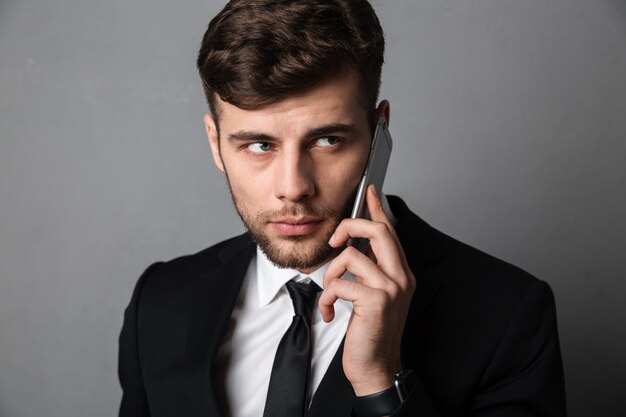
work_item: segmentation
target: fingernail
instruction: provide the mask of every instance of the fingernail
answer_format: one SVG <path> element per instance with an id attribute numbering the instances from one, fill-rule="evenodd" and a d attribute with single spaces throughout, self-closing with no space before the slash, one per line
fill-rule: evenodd
<path id="1" fill-rule="evenodd" d="M 335 238 L 335 233 L 333 233 L 333 234 L 330 238 L 328 242 L 329 245 L 332 244 L 332 243 Z"/>

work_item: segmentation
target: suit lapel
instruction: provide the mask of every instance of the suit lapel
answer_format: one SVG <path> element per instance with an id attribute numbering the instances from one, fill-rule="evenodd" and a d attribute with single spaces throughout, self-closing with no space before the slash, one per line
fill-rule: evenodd
<path id="1" fill-rule="evenodd" d="M 247 235 L 243 235 L 230 242 L 218 254 L 221 264 L 203 274 L 197 282 L 192 294 L 191 307 L 193 311 L 190 317 L 186 353 L 188 359 L 189 371 L 193 376 L 188 388 L 196 391 L 197 398 L 204 398 L 202 409 L 198 410 L 198 415 L 209 416 L 224 415 L 211 378 L 212 372 L 212 366 L 219 346 L 239 293 L 240 288 L 251 258 L 256 248 Z"/>
<path id="2" fill-rule="evenodd" d="M 333 358 L 324 376 L 313 397 L 307 417 L 316 417 L 350 416 L 352 407 L 351 400 L 353 394 L 353 390 L 343 371 L 342 360 L 345 337 Z"/>

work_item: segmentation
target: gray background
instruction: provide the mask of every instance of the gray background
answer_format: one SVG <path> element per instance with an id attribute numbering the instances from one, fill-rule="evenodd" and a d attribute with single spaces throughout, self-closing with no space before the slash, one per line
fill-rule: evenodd
<path id="1" fill-rule="evenodd" d="M 195 251 L 243 230 L 234 213 L 222 177 L 213 166 L 201 123 L 205 105 L 194 65 L 196 51 L 207 23 L 225 2 L 173 1 L 0 0 L 0 416 L 110 416 L 116 414 L 120 395 L 116 374 L 117 340 L 123 313 L 138 275 L 152 261 Z M 621 301 L 625 294 L 626 84 L 626 2 L 622 0 L 389 0 L 374 2 L 387 34 L 388 52 L 381 93 L 392 101 L 391 129 L 397 143 L 385 191 L 401 195 L 425 219 L 443 231 L 517 265 L 552 284 L 556 297 L 571 416 L 626 416 L 626 307 Z"/>

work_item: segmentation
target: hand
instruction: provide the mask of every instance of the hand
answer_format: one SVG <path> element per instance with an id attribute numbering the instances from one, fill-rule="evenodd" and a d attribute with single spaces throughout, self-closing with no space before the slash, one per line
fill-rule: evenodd
<path id="1" fill-rule="evenodd" d="M 366 201 L 372 220 L 358 219 L 343 219 L 328 243 L 335 248 L 346 244 L 349 238 L 367 238 L 371 243 L 367 255 L 350 246 L 346 247 L 331 263 L 324 277 L 324 290 L 319 300 L 319 308 L 325 322 L 330 322 L 334 317 L 334 304 L 339 298 L 353 302 L 353 310 L 346 333 L 343 356 L 344 372 L 358 397 L 384 390 L 391 386 L 393 374 L 401 370 L 401 340 L 409 307 L 415 287 L 415 278 L 409 268 L 403 250 L 393 227 L 383 210 L 381 201 L 376 194 L 375 187 L 371 184 L 367 190 Z M 340 279 L 347 270 L 356 277 L 355 282 Z"/>

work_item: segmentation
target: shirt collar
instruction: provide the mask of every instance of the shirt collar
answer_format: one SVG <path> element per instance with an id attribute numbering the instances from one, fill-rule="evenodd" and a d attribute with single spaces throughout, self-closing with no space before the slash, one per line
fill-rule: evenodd
<path id="1" fill-rule="evenodd" d="M 290 280 L 300 274 L 297 270 L 284 268 L 280 268 L 271 262 L 266 256 L 261 249 L 257 245 L 256 264 L 258 289 L 259 303 L 259 307 L 264 307 L 272 301 L 283 286 Z"/>
<path id="2" fill-rule="evenodd" d="M 330 261 L 326 263 L 316 270 L 309 274 L 303 274 L 294 269 L 281 268 L 272 263 L 261 249 L 257 245 L 256 263 L 258 296 L 259 298 L 259 306 L 262 308 L 270 304 L 275 298 L 278 293 L 288 281 L 292 280 L 301 281 L 309 278 L 323 290 L 323 277 L 330 264 Z M 352 303 L 345 300 L 339 299 L 338 303 L 351 312 L 352 310 Z M 348 273 L 343 276 L 348 279 L 355 279 Z"/>

